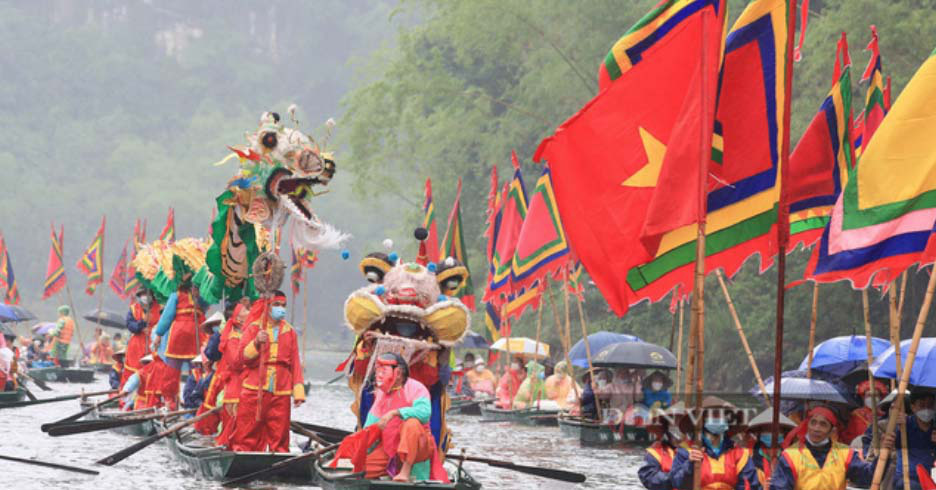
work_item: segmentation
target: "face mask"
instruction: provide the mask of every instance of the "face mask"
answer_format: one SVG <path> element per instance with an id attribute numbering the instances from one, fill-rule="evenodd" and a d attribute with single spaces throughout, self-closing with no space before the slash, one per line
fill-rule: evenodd
<path id="1" fill-rule="evenodd" d="M 933 409 L 922 409 L 914 412 L 914 414 L 921 422 L 926 423 L 930 423 L 934 418 L 934 414 L 936 414 Z"/>
<path id="2" fill-rule="evenodd" d="M 286 308 L 282 306 L 273 306 L 271 309 L 271 317 L 275 320 L 281 320 L 285 318 L 286 314 Z"/>
<path id="3" fill-rule="evenodd" d="M 651 387 L 653 391 L 659 391 L 663 389 L 663 383 L 661 382 L 651 382 Z"/>
<path id="4" fill-rule="evenodd" d="M 707 422 L 704 425 L 705 430 L 713 434 L 718 435 L 724 434 L 728 429 L 728 424 L 722 421 L 713 421 Z"/>
<path id="5" fill-rule="evenodd" d="M 219 333 L 220 331 L 220 326 L 216 326 L 218 325 L 212 327 L 212 331 L 215 333 Z"/>
<path id="6" fill-rule="evenodd" d="M 149 297 L 145 296 L 141 296 L 139 301 L 141 305 L 143 305 L 145 306 L 149 304 Z"/>
<path id="7" fill-rule="evenodd" d="M 821 447 L 825 446 L 830 443 L 829 442 L 829 438 L 827 437 L 824 439 L 820 441 L 816 442 L 811 440 L 809 436 L 807 434 L 806 438 L 807 442 L 812 445 L 815 446 Z"/>
<path id="8" fill-rule="evenodd" d="M 720 444 L 716 447 L 714 443 L 707 434 L 704 434 L 702 438 L 705 446 L 716 458 L 719 457 L 722 451 L 722 444 Z"/>
<path id="9" fill-rule="evenodd" d="M 545 374 L 543 372 L 539 372 L 537 375 L 537 377 L 541 380 L 545 379 Z"/>
<path id="10" fill-rule="evenodd" d="M 511 369 L 514 371 L 519 371 L 520 369 L 520 365 L 516 363 L 512 364 L 511 365 Z"/>
<path id="11" fill-rule="evenodd" d="M 759 439 L 760 443 L 765 447 L 769 448 L 772 447 L 772 434 L 760 434 Z M 783 439 L 782 434 L 778 434 L 778 439 L 782 441 Z"/>
<path id="12" fill-rule="evenodd" d="M 474 370 L 477 372 L 483 372 L 484 369 L 484 365 L 478 365 L 474 367 Z"/>
<path id="13" fill-rule="evenodd" d="M 683 436 L 682 432 L 677 428 L 673 427 L 668 429 L 669 436 L 672 441 L 678 441 L 682 440 Z"/>

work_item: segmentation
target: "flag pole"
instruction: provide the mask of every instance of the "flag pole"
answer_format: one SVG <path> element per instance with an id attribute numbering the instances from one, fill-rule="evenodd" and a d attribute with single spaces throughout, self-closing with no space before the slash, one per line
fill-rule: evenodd
<path id="1" fill-rule="evenodd" d="M 786 249 L 789 238 L 789 212 L 784 181 L 789 173 L 791 109 L 793 78 L 793 66 L 794 36 L 796 29 L 797 0 L 789 0 L 789 6 L 785 60 L 785 78 L 783 124 L 783 133 L 780 157 L 780 188 L 777 225 L 778 244 L 777 265 L 777 288 L 775 342 L 774 375 L 774 389 L 772 403 L 772 422 L 771 467 L 775 467 L 778 454 L 776 449 L 779 445 L 779 428 L 782 364 L 782 357 L 784 326 Z"/>
<path id="2" fill-rule="evenodd" d="M 862 290 L 862 299 L 864 322 L 866 344 L 867 366 L 868 364 L 867 376 L 870 390 L 872 395 L 873 405 L 873 411 L 876 410 L 878 399 L 874 386 L 874 379 L 870 369 L 874 359 L 872 348 L 872 342 L 871 327 L 869 315 L 869 302 L 867 289 Z M 878 447 L 880 440 L 879 427 L 877 423 L 872 423 L 872 443 L 873 447 Z M 872 416 L 872 420 L 876 420 L 876 416 Z"/>
<path id="3" fill-rule="evenodd" d="M 303 269 L 302 293 L 303 301 L 303 330 L 301 342 L 302 342 L 302 350 L 303 366 L 307 353 L 307 341 L 308 331 L 312 328 L 308 321 L 308 295 L 307 270 Z"/>
<path id="4" fill-rule="evenodd" d="M 588 340 L 588 334 L 583 304 L 584 299 L 577 296 L 577 303 L 583 342 L 584 340 L 586 355 L 586 359 L 588 364 L 589 382 L 593 392 L 596 384 L 594 377 L 594 369 L 590 344 Z M 599 421 L 601 406 L 599 397 L 595 396 L 595 401 L 599 411 Z"/>
<path id="5" fill-rule="evenodd" d="M 914 330 L 906 361 L 900 374 L 896 400 L 891 409 L 885 433 L 887 435 L 893 435 L 898 416 L 902 416 L 902 412 L 904 405 L 904 395 L 909 383 L 909 377 L 911 373 L 925 324 L 931 305 L 936 284 L 936 271 L 931 270 L 927 288 Z M 872 483 L 871 490 L 879 490 L 885 467 L 890 454 L 890 449 L 882 447 L 876 466 Z M 901 348 L 898 341 L 895 351 L 899 352 Z"/>
<path id="6" fill-rule="evenodd" d="M 565 323 L 563 332 L 560 332 L 560 339 L 562 340 L 567 368 L 572 378 L 572 385 L 576 399 L 580 399 L 580 395 L 577 382 L 574 376 L 574 367 L 571 362 L 569 351 L 571 348 L 571 334 L 570 319 L 569 296 L 569 280 L 568 275 L 569 269 L 569 265 L 563 268 L 564 290 Z"/>
<path id="7" fill-rule="evenodd" d="M 902 376 L 902 370 L 900 346 L 900 319 L 895 280 L 891 284 L 888 291 L 889 299 L 890 339 L 895 351 L 895 359 L 896 375 L 899 380 Z M 905 427 L 906 418 L 902 416 L 899 422 L 901 425 L 901 438 L 902 464 L 904 484 L 904 488 L 910 488 L 909 479 L 909 463 L 907 459 L 907 435 Z M 902 408 L 898 413 L 903 414 Z M 873 446 L 875 449 L 879 447 L 875 445 Z M 874 417 L 878 416 L 875 412 Z"/>
<path id="8" fill-rule="evenodd" d="M 769 404 L 769 397 L 762 377 L 748 342 L 734 304 L 730 295 L 723 277 L 722 271 L 719 268 L 716 273 L 720 286 L 723 292 L 736 328 L 754 374 L 756 380 L 766 402 Z"/>
<path id="9" fill-rule="evenodd" d="M 815 344 L 815 338 L 817 322 L 817 311 L 818 301 L 819 283 L 814 281 L 812 305 L 811 306 L 811 313 L 809 337 L 808 350 L 807 378 L 811 378 Z"/>
<path id="10" fill-rule="evenodd" d="M 682 300 L 679 300 L 678 309 L 679 320 L 678 324 L 677 345 L 676 347 L 677 351 L 677 363 L 675 384 L 677 388 L 681 385 L 681 381 L 683 373 L 682 360 L 683 348 L 682 350 L 683 342 L 684 312 L 684 304 Z"/>
<path id="11" fill-rule="evenodd" d="M 76 366 L 80 366 L 84 351 L 84 344 L 83 339 L 77 318 L 79 316 L 75 310 L 73 298 L 66 275 L 65 284 L 70 308 L 73 315 L 72 318 L 75 325 L 75 331 L 78 337 L 79 343 L 79 355 L 76 361 Z"/>

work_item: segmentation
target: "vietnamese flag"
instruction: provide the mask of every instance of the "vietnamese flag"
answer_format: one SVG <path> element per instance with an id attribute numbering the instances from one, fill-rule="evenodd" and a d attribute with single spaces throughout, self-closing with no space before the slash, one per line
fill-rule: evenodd
<path id="1" fill-rule="evenodd" d="M 667 19 L 662 22 L 644 19 L 611 50 L 623 71 L 583 108 L 541 143 L 533 160 L 549 162 L 560 215 L 571 245 L 612 309 L 620 316 L 638 299 L 626 281 L 629 269 L 654 259 L 645 244 L 653 245 L 660 234 L 698 218 L 700 163 L 704 151 L 706 165 L 710 154 L 716 84 L 707 82 L 717 76 L 722 35 L 724 2 L 667 2 L 668 9 L 658 9 L 653 12 Z M 674 15 L 671 9 L 691 9 L 684 15 Z M 618 51 L 618 45 L 625 41 L 632 47 Z M 666 216 L 677 216 L 676 221 L 668 222 Z"/>

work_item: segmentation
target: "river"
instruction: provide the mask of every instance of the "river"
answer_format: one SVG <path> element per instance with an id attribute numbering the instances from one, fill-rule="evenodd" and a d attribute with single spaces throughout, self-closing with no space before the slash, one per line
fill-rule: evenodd
<path id="1" fill-rule="evenodd" d="M 98 470 L 100 475 L 90 476 L 18 463 L 0 462 L 4 489 L 41 489 L 66 488 L 78 490 L 122 489 L 127 490 L 160 489 L 222 489 L 218 482 L 200 481 L 184 471 L 181 464 L 173 459 L 164 443 L 156 443 L 112 467 L 97 466 L 92 462 L 135 442 L 131 437 L 107 431 L 53 438 L 40 431 L 39 425 L 79 411 L 77 400 L 0 411 L 0 454 L 59 463 Z M 581 448 L 576 440 L 562 437 L 558 428 L 521 427 L 504 423 L 479 423 L 480 417 L 455 415 L 448 418 L 458 448 L 466 448 L 468 454 L 523 464 L 565 469 L 586 474 L 588 481 L 581 485 L 560 482 L 477 464 L 466 463 L 466 468 L 489 489 L 555 490 L 573 488 L 614 489 L 641 489 L 635 473 L 643 457 L 643 450 L 624 450 Z M 349 408 L 352 398 L 350 391 L 342 382 L 325 385 L 341 356 L 331 352 L 310 355 L 309 374 L 313 384 L 308 402 L 293 412 L 292 419 L 353 430 L 354 420 Z M 58 396 L 107 388 L 104 375 L 98 374 L 95 383 L 87 385 L 51 383 L 55 392 L 42 392 L 34 387 L 29 388 L 40 398 Z M 253 488 L 303 488 L 296 485 L 264 483 L 255 483 Z"/>

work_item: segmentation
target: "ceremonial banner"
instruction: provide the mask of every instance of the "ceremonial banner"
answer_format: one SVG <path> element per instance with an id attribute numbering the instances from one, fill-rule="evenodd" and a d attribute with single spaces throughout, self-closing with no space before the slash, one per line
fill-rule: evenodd
<path id="1" fill-rule="evenodd" d="M 425 185 L 425 198 L 423 206 L 424 217 L 422 227 L 427 230 L 428 235 L 425 241 L 428 258 L 429 263 L 438 263 L 440 259 L 439 252 L 438 236 L 433 199 L 432 195 L 431 180 L 427 177 Z"/>
<path id="2" fill-rule="evenodd" d="M 139 281 L 136 276 L 136 271 L 132 264 L 139 250 L 145 242 L 146 228 L 146 221 L 141 222 L 138 218 L 135 223 L 133 235 L 131 239 L 132 243 L 132 251 L 130 259 L 128 263 L 127 270 L 126 284 L 125 289 L 128 296 L 135 294 L 135 291 L 139 285 Z"/>
<path id="3" fill-rule="evenodd" d="M 674 211 L 674 221 L 666 222 L 666 199 L 672 199 L 675 189 L 696 189 L 695 193 L 675 198 L 690 201 L 698 194 L 701 156 L 692 161 L 674 155 L 692 155 L 692 147 L 709 149 L 712 141 L 712 117 L 703 110 L 713 100 L 718 86 L 708 78 L 717 71 L 723 28 L 723 1 L 667 1 L 645 17 L 613 47 L 601 71 L 602 91 L 581 110 L 559 127 L 555 134 L 541 143 L 533 160 L 549 162 L 559 213 L 571 245 L 615 313 L 623 316 L 631 305 L 644 299 L 658 300 L 648 286 L 680 264 L 670 260 L 672 249 L 687 243 L 669 235 L 689 228 L 693 241 L 695 225 L 660 234 L 680 224 L 685 216 L 698 217 L 698 207 Z M 653 264 L 653 270 L 643 271 L 637 267 L 654 261 L 656 257 L 647 249 L 660 249 L 663 263 Z M 677 283 L 669 282 L 668 287 L 656 282 L 663 295 Z M 667 158 L 670 142 L 674 142 L 673 153 Z M 689 264 L 695 257 L 690 249 Z"/>
<path id="4" fill-rule="evenodd" d="M 102 217 L 102 222 L 99 229 L 92 242 L 79 260 L 76 265 L 77 269 L 87 276 L 86 294 L 93 295 L 97 286 L 103 282 L 103 263 L 104 241 L 105 225 L 106 217 Z"/>
<path id="5" fill-rule="evenodd" d="M 936 222 L 936 140 L 932 132 L 936 124 L 936 50 L 917 71 L 878 128 L 862 154 L 860 163 L 852 171 L 842 193 L 834 206 L 829 224 L 824 231 L 819 245 L 815 250 L 806 271 L 806 278 L 822 282 L 849 280 L 855 288 L 862 289 L 870 285 L 883 285 L 892 281 L 909 266 L 918 262 L 927 263 L 933 261 L 931 240 Z"/>
<path id="6" fill-rule="evenodd" d="M 877 29 L 872 24 L 871 28 L 872 38 L 866 49 L 871 51 L 871 57 L 861 79 L 862 83 L 866 81 L 870 83 L 866 95 L 864 109 L 862 115 L 862 132 L 858 138 L 860 142 L 860 148 L 856 148 L 856 156 L 859 157 L 870 141 L 871 137 L 877 129 L 884 118 L 888 109 L 885 103 L 885 83 L 882 72 L 882 62 L 880 54 Z"/>
<path id="7" fill-rule="evenodd" d="M 62 224 L 58 237 L 54 231 L 54 223 L 51 229 L 51 237 L 52 241 L 47 266 L 46 279 L 45 277 L 42 299 L 47 299 L 61 290 L 66 285 L 66 278 L 64 266 L 62 259 L 63 253 L 63 238 L 64 230 Z"/>
<path id="8" fill-rule="evenodd" d="M 4 303 L 16 305 L 19 304 L 21 298 L 19 293 L 17 284 L 6 244 L 2 234 L 0 234 L 0 287 L 5 287 L 6 291 L 4 297 Z"/>
<path id="9" fill-rule="evenodd" d="M 495 243 L 493 244 L 491 266 L 492 273 L 483 300 L 487 302 L 492 302 L 500 306 L 511 292 L 510 284 L 512 267 L 512 261 L 517 241 L 527 210 L 527 199 L 521 171 L 516 153 L 512 152 L 511 159 L 514 169 L 513 179 L 506 185 L 500 201 L 499 213 L 495 218 Z"/>
<path id="10" fill-rule="evenodd" d="M 128 269 L 127 256 L 127 244 L 125 243 L 120 256 L 114 268 L 109 284 L 114 293 L 123 300 L 126 300 L 129 296 L 127 288 Z"/>
<path id="11" fill-rule="evenodd" d="M 854 146 L 852 142 L 852 132 L 853 128 L 850 68 L 850 60 L 844 32 L 837 47 L 832 87 L 791 155 L 789 167 L 790 175 L 786 182 L 790 206 L 790 238 L 787 248 L 788 253 L 801 244 L 810 248 L 820 237 L 824 228 L 828 222 L 832 207 L 842 189 L 850 170 L 854 165 Z"/>
<path id="12" fill-rule="evenodd" d="M 550 173 L 549 166 L 545 165 L 542 173 L 530 197 L 529 206 L 518 237 L 512 262 L 511 288 L 515 290 L 529 287 L 534 281 L 543 280 L 546 275 L 553 275 L 567 263 L 570 250 L 556 204 Z"/>
<path id="13" fill-rule="evenodd" d="M 510 294 L 504 306 L 506 319 L 501 319 L 506 321 L 509 329 L 509 318 L 518 319 L 529 309 L 534 311 L 540 307 L 543 289 L 540 282 L 535 282 L 528 288 L 521 289 Z"/>
<path id="14" fill-rule="evenodd" d="M 496 239 L 501 216 L 500 208 L 501 204 L 499 189 L 499 185 L 496 164 L 491 168 L 491 185 L 487 203 L 486 218 L 486 228 L 484 234 L 485 238 L 487 238 L 486 255 L 489 265 L 489 283 L 494 274 L 493 261 L 494 251 L 496 244 Z M 487 292 L 484 296 L 487 297 Z"/>
<path id="15" fill-rule="evenodd" d="M 485 306 L 485 320 L 484 318 L 485 325 L 490 335 L 492 341 L 498 340 L 502 335 L 502 328 L 501 319 L 497 307 L 490 303 L 486 303 Z"/>
<path id="16" fill-rule="evenodd" d="M 303 280 L 303 264 L 299 254 L 296 248 L 291 248 L 291 256 L 290 279 L 293 295 L 299 294 L 301 288 L 301 284 Z"/>
<path id="17" fill-rule="evenodd" d="M 174 214 L 174 209 L 170 206 L 166 224 L 159 237 L 159 239 L 170 243 L 174 242 L 175 237 Z"/>
<path id="18" fill-rule="evenodd" d="M 455 295 L 471 310 L 475 311 L 475 302 L 473 286 L 465 248 L 461 216 L 460 207 L 460 200 L 462 185 L 460 177 L 457 186 L 457 191 L 456 196 L 451 213 L 449 217 L 446 231 L 443 240 L 440 256 L 443 261 L 448 257 L 452 257 L 460 261 L 469 272 L 462 286 Z"/>

